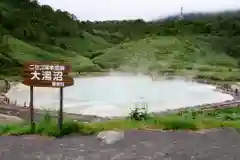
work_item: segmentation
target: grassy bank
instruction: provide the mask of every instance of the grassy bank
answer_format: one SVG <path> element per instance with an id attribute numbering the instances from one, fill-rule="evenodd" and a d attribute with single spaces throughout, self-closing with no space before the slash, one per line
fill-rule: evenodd
<path id="1" fill-rule="evenodd" d="M 101 131 L 112 130 L 118 130 L 141 129 L 150 129 L 173 130 L 196 130 L 216 128 L 229 127 L 236 128 L 240 128 L 240 107 L 233 107 L 231 108 L 214 109 L 204 110 L 186 110 L 176 113 L 167 114 L 162 116 L 156 116 L 146 115 L 145 119 L 138 119 L 133 117 L 125 119 L 110 120 L 103 122 L 97 122 L 87 123 L 70 121 L 70 120 L 64 122 L 63 128 L 62 132 L 59 132 L 56 121 L 52 119 L 47 113 L 41 122 L 36 123 L 36 129 L 34 133 L 31 133 L 30 126 L 27 124 L 1 125 L 0 128 L 0 135 L 12 135 L 33 134 L 37 134 L 51 136 L 57 136 L 55 137 L 76 133 L 86 135 L 90 135 L 95 134 Z"/>

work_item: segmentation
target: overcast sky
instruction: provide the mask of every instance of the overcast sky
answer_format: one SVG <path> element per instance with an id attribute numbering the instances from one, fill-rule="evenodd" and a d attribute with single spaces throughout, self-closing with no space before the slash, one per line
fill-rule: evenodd
<path id="1" fill-rule="evenodd" d="M 47 4 L 51 6 L 55 9 L 59 9 L 67 11 L 74 14 L 81 20 L 89 20 L 93 21 L 98 20 L 98 21 L 105 20 L 113 20 L 132 19 L 141 18 L 146 20 L 150 20 L 154 19 L 158 17 L 162 17 L 180 12 L 181 4 L 183 7 L 184 12 L 201 11 L 210 11 L 210 12 L 222 10 L 236 9 L 240 8 L 240 0 L 37 0 L 42 4 Z"/>

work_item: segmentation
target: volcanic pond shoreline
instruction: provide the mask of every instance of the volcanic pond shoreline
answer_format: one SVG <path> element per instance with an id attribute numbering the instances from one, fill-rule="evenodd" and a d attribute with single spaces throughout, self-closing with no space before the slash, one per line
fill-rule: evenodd
<path id="1" fill-rule="evenodd" d="M 219 91 L 223 93 L 231 95 L 234 98 L 231 100 L 229 100 L 221 102 L 209 104 L 204 104 L 188 107 L 187 106 L 182 108 L 169 110 L 168 111 L 156 112 L 152 113 L 155 115 L 159 115 L 164 114 L 171 112 L 177 112 L 181 110 L 183 110 L 187 108 L 194 109 L 194 108 L 198 109 L 202 109 L 220 107 L 237 106 L 240 102 L 240 94 L 236 95 L 234 91 L 228 88 L 218 87 L 220 85 L 216 82 L 213 82 L 205 80 L 200 80 L 200 79 L 195 81 L 195 82 L 205 84 L 214 85 L 217 89 Z M 0 104 L 0 113 L 2 114 L 20 117 L 21 118 L 25 120 L 29 120 L 29 111 L 28 107 L 16 106 L 18 105 L 12 104 L 7 104 L 2 101 Z M 103 121 L 115 118 L 125 118 L 123 117 L 110 117 L 112 118 L 106 117 L 100 117 L 96 115 L 86 115 L 80 114 L 64 113 L 65 118 L 73 119 L 79 121 L 85 121 L 90 122 L 99 121 Z M 35 108 L 35 120 L 38 121 L 41 119 L 46 112 L 46 110 L 39 109 Z M 52 117 L 56 117 L 58 116 L 58 112 L 49 110 L 48 111 Z M 12 84 L 16 85 L 15 81 L 14 83 L 10 83 L 8 84 L 6 82 L 6 88 L 2 89 L 5 91 L 4 94 L 6 94 L 6 90 L 6 89 L 10 89 L 8 85 L 11 84 L 11 88 L 14 85 Z"/>

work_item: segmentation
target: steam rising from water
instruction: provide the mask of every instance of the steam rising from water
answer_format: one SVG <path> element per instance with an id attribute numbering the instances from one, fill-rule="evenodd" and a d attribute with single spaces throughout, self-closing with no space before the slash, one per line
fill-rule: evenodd
<path id="1" fill-rule="evenodd" d="M 170 109 L 175 109 L 183 107 L 197 105 L 205 103 L 213 103 L 233 99 L 230 95 L 225 94 L 215 91 L 213 91 L 214 87 L 209 85 L 200 84 L 186 81 L 181 79 L 167 80 L 166 79 L 158 80 L 153 77 L 149 77 L 141 75 L 125 75 L 113 73 L 107 76 L 95 77 L 76 78 L 74 86 L 64 89 L 64 112 L 104 116 L 125 116 L 129 114 L 129 109 L 134 107 L 138 104 L 147 103 L 149 112 L 155 112 L 164 111 Z M 35 88 L 34 95 L 35 102 L 34 100 L 35 107 L 45 108 L 58 109 L 59 105 L 59 93 L 58 89 L 44 88 Z M 8 93 L 10 99 L 17 100 L 17 104 L 23 104 L 25 100 L 29 104 L 29 88 L 21 84 L 14 87 Z"/>

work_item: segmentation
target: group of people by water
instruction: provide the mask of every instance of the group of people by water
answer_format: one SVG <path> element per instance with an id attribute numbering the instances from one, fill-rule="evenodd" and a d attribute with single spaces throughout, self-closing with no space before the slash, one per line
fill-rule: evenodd
<path id="1" fill-rule="evenodd" d="M 4 94 L 8 92 L 11 86 L 9 82 L 8 81 L 4 79 L 5 85 L 4 89 L 2 91 L 1 97 L 1 101 L 0 102 L 7 104 L 10 104 L 10 99 Z"/>
<path id="2" fill-rule="evenodd" d="M 227 84 L 222 84 L 224 85 L 218 85 L 217 88 L 223 91 L 231 92 L 231 93 L 235 95 L 233 96 L 239 96 L 239 88 L 233 87 L 231 85 Z"/>
<path id="3" fill-rule="evenodd" d="M 10 104 L 10 100 L 6 95 L 2 94 L 0 97 L 0 105 L 1 103 L 6 104 Z"/>

